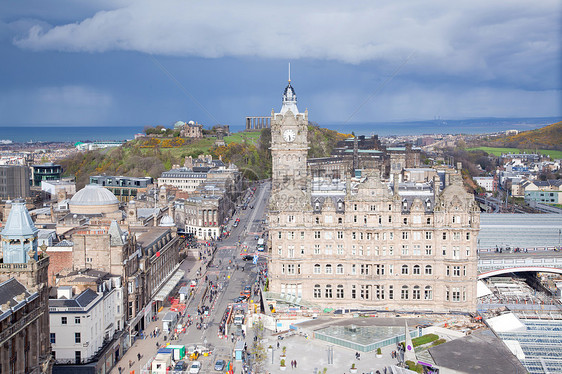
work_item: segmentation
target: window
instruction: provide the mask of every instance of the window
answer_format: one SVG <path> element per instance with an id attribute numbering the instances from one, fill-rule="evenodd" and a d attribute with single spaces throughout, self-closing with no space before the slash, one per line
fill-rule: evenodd
<path id="1" fill-rule="evenodd" d="M 75 335 L 75 343 L 81 343 L 81 334 L 80 332 L 76 332 Z"/>
<path id="2" fill-rule="evenodd" d="M 415 300 L 420 300 L 421 298 L 421 290 L 419 286 L 414 286 L 412 292 L 412 299 Z"/>
<path id="3" fill-rule="evenodd" d="M 420 240 L 421 238 L 421 232 L 413 232 L 413 240 Z"/>
<path id="4" fill-rule="evenodd" d="M 458 241 L 460 240 L 461 234 L 460 232 L 454 232 L 453 235 L 453 240 Z"/>
<path id="5" fill-rule="evenodd" d="M 384 286 L 382 285 L 375 285 L 375 296 L 377 300 L 384 300 Z"/>
<path id="6" fill-rule="evenodd" d="M 325 264 L 325 273 L 328 274 L 332 274 L 332 266 L 331 264 L 327 264 L 326 266 Z"/>
<path id="7" fill-rule="evenodd" d="M 292 240 L 296 239 L 295 238 L 295 233 L 293 232 L 287 232 L 287 239 Z"/>
<path id="8" fill-rule="evenodd" d="M 453 288 L 452 295 L 452 301 L 455 302 L 460 302 L 460 290 L 457 288 Z"/>
<path id="9" fill-rule="evenodd" d="M 325 292 L 325 298 L 330 298 L 334 297 L 332 295 L 332 286 L 330 285 L 326 285 Z"/>
<path id="10" fill-rule="evenodd" d="M 294 258 L 294 246 L 289 246 L 288 249 L 287 257 L 290 258 Z"/>
<path id="11" fill-rule="evenodd" d="M 369 300 L 370 298 L 370 291 L 369 293 L 370 286 L 361 285 L 360 294 L 360 298 L 365 300 Z"/>
<path id="12" fill-rule="evenodd" d="M 401 270 L 401 274 L 406 275 L 408 274 L 408 266 L 406 265 L 402 265 Z"/>
<path id="13" fill-rule="evenodd" d="M 336 274 L 344 274 L 344 268 L 343 264 L 338 264 L 336 267 Z"/>
<path id="14" fill-rule="evenodd" d="M 356 232 L 352 232 L 352 239 L 354 240 L 358 239 L 357 238 Z"/>
<path id="15" fill-rule="evenodd" d="M 447 251 L 446 247 L 442 247 L 442 255 L 445 256 L 446 256 L 446 251 Z"/>
<path id="16" fill-rule="evenodd" d="M 313 273 L 316 274 L 321 274 L 321 265 L 319 264 L 315 264 L 314 267 Z"/>
<path id="17" fill-rule="evenodd" d="M 457 276 L 457 277 L 461 275 L 461 267 L 459 266 L 453 266 L 453 276 Z"/>
<path id="18" fill-rule="evenodd" d="M 320 246 L 319 244 L 315 244 L 314 247 L 314 254 L 316 255 L 320 254 Z"/>
<path id="19" fill-rule="evenodd" d="M 447 233 L 445 232 L 442 233 L 442 238 L 443 240 L 447 240 Z"/>
<path id="20" fill-rule="evenodd" d="M 281 256 L 282 254 L 282 246 L 278 246 L 278 255 Z"/>
<path id="21" fill-rule="evenodd" d="M 402 255 L 408 255 L 408 246 L 406 245 L 402 245 Z"/>
<path id="22" fill-rule="evenodd" d="M 78 317 L 75 317 L 75 324 L 80 324 L 81 320 L 80 317 L 76 316 Z"/>
<path id="23" fill-rule="evenodd" d="M 50 333 L 50 343 L 52 344 L 56 344 L 56 334 L 54 333 Z"/>
<path id="24" fill-rule="evenodd" d="M 305 237 L 305 233 L 306 232 L 302 231 L 300 233 L 300 239 L 304 239 Z"/>
<path id="25" fill-rule="evenodd" d="M 353 264 L 351 266 L 351 274 L 354 275 L 356 274 L 356 266 L 357 265 Z"/>
<path id="26" fill-rule="evenodd" d="M 430 286 L 426 286 L 424 292 L 424 299 L 427 300 L 432 300 L 432 287 Z"/>
<path id="27" fill-rule="evenodd" d="M 344 289 L 343 285 L 338 285 L 336 289 L 336 298 L 341 299 L 345 298 L 344 297 Z"/>
<path id="28" fill-rule="evenodd" d="M 66 325 L 67 323 L 67 317 L 61 317 L 61 323 L 62 325 Z"/>
<path id="29" fill-rule="evenodd" d="M 446 268 L 446 275 L 449 276 L 450 276 L 450 266 L 447 265 Z"/>
<path id="30" fill-rule="evenodd" d="M 393 287 L 394 286 L 390 285 L 389 284 L 388 297 L 390 300 L 394 299 L 393 288 Z"/>
<path id="31" fill-rule="evenodd" d="M 356 299 L 357 295 L 356 294 L 356 285 L 352 285 L 351 288 L 351 297 L 352 299 Z"/>
<path id="32" fill-rule="evenodd" d="M 287 274 L 292 275 L 296 274 L 295 273 L 295 265 L 293 264 L 288 264 L 287 267 Z"/>
<path id="33" fill-rule="evenodd" d="M 415 265 L 413 266 L 413 270 L 412 274 L 417 275 L 419 275 L 421 272 L 420 267 L 419 265 Z"/>
<path id="34" fill-rule="evenodd" d="M 282 232 L 278 232 L 278 239 L 282 239 Z"/>
<path id="35" fill-rule="evenodd" d="M 406 300 L 409 299 L 409 293 L 408 286 L 403 285 L 401 291 L 401 298 L 402 300 Z"/>
<path id="36" fill-rule="evenodd" d="M 430 231 L 426 231 L 425 234 L 425 239 L 428 240 L 432 240 L 432 232 Z"/>
<path id="37" fill-rule="evenodd" d="M 402 233 L 402 239 L 404 240 L 408 240 L 408 232 L 404 231 Z"/>
<path id="38" fill-rule="evenodd" d="M 325 231 L 324 235 L 325 239 L 330 240 L 334 239 L 333 238 L 333 232 L 329 231 Z"/>
<path id="39" fill-rule="evenodd" d="M 342 244 L 338 244 L 337 247 L 337 254 L 339 255 L 343 255 L 344 253 L 344 249 Z"/>
<path id="40" fill-rule="evenodd" d="M 466 240 L 470 240 L 470 232 L 467 232 L 466 235 Z"/>
<path id="41" fill-rule="evenodd" d="M 413 223 L 416 224 L 421 224 L 421 216 L 415 215 L 417 216 L 413 216 Z"/>
<path id="42" fill-rule="evenodd" d="M 293 215 L 288 215 L 287 217 L 287 221 L 288 223 L 292 223 L 295 222 L 295 219 Z"/>
<path id="43" fill-rule="evenodd" d="M 320 285 L 316 284 L 314 287 L 313 296 L 315 298 L 321 298 L 321 290 Z"/>
<path id="44" fill-rule="evenodd" d="M 425 268 L 425 275 L 432 275 L 432 266 L 430 265 L 426 265 Z"/>
<path id="45" fill-rule="evenodd" d="M 426 222 L 429 226 L 431 223 L 431 218 L 427 218 L 427 222 Z"/>
<path id="46" fill-rule="evenodd" d="M 369 265 L 362 264 L 361 263 L 360 268 L 361 275 L 368 275 L 369 273 Z"/>
<path id="47" fill-rule="evenodd" d="M 388 222 L 391 223 L 392 223 L 392 216 L 389 215 L 388 218 Z"/>
<path id="48" fill-rule="evenodd" d="M 420 254 L 421 256 L 421 246 L 419 244 L 415 244 L 413 247 L 413 255 L 419 256 Z"/>
<path id="49" fill-rule="evenodd" d="M 406 217 L 404 219 L 403 217 L 403 222 L 406 226 L 408 223 L 408 218 Z"/>
<path id="50" fill-rule="evenodd" d="M 356 211 L 358 210 L 358 204 L 353 204 L 353 210 Z"/>
<path id="51" fill-rule="evenodd" d="M 344 237 L 344 232 L 342 231 L 338 231 L 337 234 L 337 239 L 343 239 Z"/>
<path id="52" fill-rule="evenodd" d="M 75 362 L 76 364 L 80 364 L 81 362 L 81 351 L 75 351 Z"/>
<path id="53" fill-rule="evenodd" d="M 340 216 L 338 219 L 338 224 L 342 224 L 343 222 L 343 220 Z"/>
<path id="54" fill-rule="evenodd" d="M 316 239 L 320 239 L 321 237 L 320 231 L 314 231 L 314 238 Z"/>
<path id="55" fill-rule="evenodd" d="M 332 246 L 331 244 L 327 244 L 325 247 L 325 254 L 328 255 L 332 255 Z"/>
<path id="56" fill-rule="evenodd" d="M 319 217 L 315 217 L 315 224 L 320 224 L 320 218 Z"/>
<path id="57" fill-rule="evenodd" d="M 300 251 L 301 255 L 304 255 L 305 253 L 305 249 L 304 245 L 301 245 L 300 247 Z"/>
<path id="58" fill-rule="evenodd" d="M 353 222 L 356 223 L 357 223 L 357 215 L 354 215 L 353 218 Z"/>
<path id="59" fill-rule="evenodd" d="M 425 255 L 432 255 L 432 245 L 425 245 Z"/>

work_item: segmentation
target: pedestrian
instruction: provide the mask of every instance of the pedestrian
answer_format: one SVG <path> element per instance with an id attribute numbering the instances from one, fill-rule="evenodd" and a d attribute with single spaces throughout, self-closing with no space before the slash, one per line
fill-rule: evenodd
<path id="1" fill-rule="evenodd" d="M 298 361 L 294 360 L 294 367 L 297 368 L 297 362 Z"/>
<path id="2" fill-rule="evenodd" d="M 137 358 L 140 363 L 141 355 L 140 353 L 139 353 L 137 353 Z"/>
<path id="3" fill-rule="evenodd" d="M 279 340 L 277 343 L 277 348 L 281 347 L 280 346 Z"/>

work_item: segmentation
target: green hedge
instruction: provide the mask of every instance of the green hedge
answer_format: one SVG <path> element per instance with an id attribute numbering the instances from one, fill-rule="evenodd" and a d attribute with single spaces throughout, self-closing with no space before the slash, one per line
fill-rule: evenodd
<path id="1" fill-rule="evenodd" d="M 408 360 L 405 362 L 408 367 L 408 369 L 414 371 L 418 373 L 423 373 L 423 368 L 422 366 L 415 363 L 412 361 Z"/>
<path id="2" fill-rule="evenodd" d="M 428 334 L 412 339 L 413 346 L 415 347 L 429 343 L 439 339 L 438 335 L 434 334 Z"/>

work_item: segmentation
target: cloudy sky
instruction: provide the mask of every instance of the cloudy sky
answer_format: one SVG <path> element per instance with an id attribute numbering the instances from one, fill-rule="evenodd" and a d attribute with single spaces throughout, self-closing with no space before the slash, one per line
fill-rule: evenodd
<path id="1" fill-rule="evenodd" d="M 562 115 L 561 1 L 557 0 L 527 1 L 451 0 L 309 1 L 257 2 L 253 1 L 127 0 L 23 0 L 0 2 L 0 126 L 27 125 L 169 125 L 178 120 L 194 120 L 209 126 L 219 122 L 242 127 L 246 115 L 267 115 L 280 109 L 281 95 L 287 81 L 287 64 L 291 62 L 291 76 L 299 101 L 299 110 L 308 108 L 311 119 L 320 123 L 356 123 L 443 118 L 454 119 L 485 117 L 537 117 Z"/>

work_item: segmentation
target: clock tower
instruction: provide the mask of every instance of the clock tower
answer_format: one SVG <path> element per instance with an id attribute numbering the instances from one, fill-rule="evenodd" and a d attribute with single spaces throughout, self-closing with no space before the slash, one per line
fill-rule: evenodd
<path id="1" fill-rule="evenodd" d="M 308 142 L 307 138 L 308 126 L 308 112 L 299 113 L 297 106 L 297 99 L 289 78 L 289 82 L 284 91 L 281 112 L 275 114 L 272 110 L 271 129 L 272 178 L 272 194 L 280 193 L 285 190 L 305 190 L 307 178 L 307 164 Z"/>

